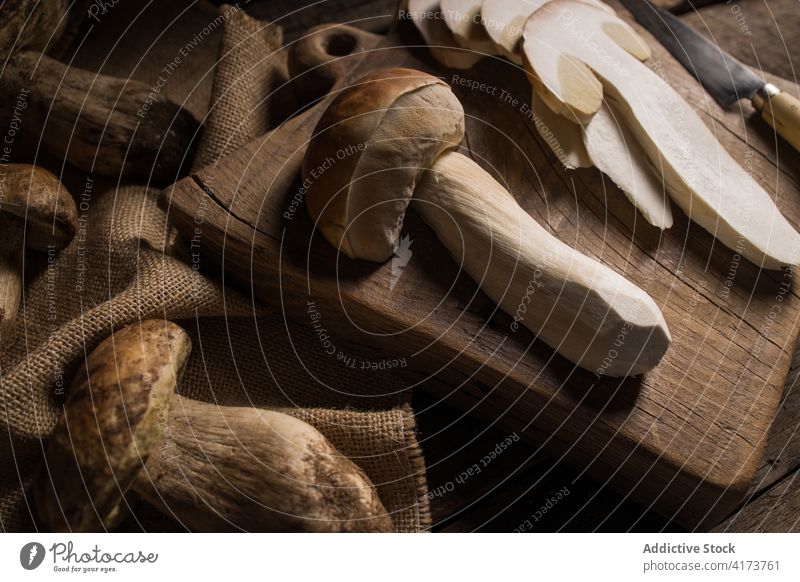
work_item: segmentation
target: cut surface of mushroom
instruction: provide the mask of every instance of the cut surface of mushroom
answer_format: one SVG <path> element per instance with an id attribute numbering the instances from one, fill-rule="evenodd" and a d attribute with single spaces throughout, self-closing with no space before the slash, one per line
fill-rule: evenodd
<path id="1" fill-rule="evenodd" d="M 483 23 L 487 33 L 494 43 L 501 48 L 503 53 L 515 63 L 522 64 L 521 50 L 520 46 L 525 22 L 533 12 L 551 0 L 483 0 L 481 11 Z M 588 3 L 595 5 L 609 11 L 614 11 L 611 7 L 598 0 L 582 0 Z"/>
<path id="2" fill-rule="evenodd" d="M 482 23 L 481 18 L 481 6 L 484 0 L 440 0 L 441 11 L 446 25 L 451 31 L 457 43 L 463 47 L 477 52 L 482 55 L 502 54 L 499 47 L 492 41 Z"/>
<path id="3" fill-rule="evenodd" d="M 461 47 L 456 41 L 452 33 L 445 23 L 441 12 L 439 0 L 408 0 L 407 9 L 410 17 L 435 59 L 448 68 L 461 69 L 469 69 L 482 59 L 484 55 Z"/>
<path id="4" fill-rule="evenodd" d="M 448 85 L 419 71 L 388 69 L 368 75 L 340 94 L 323 117 L 306 154 L 305 175 L 314 177 L 307 168 L 320 167 L 320 160 L 336 158 L 336 150 L 367 142 L 372 159 L 334 165 L 327 171 L 336 177 L 311 183 L 305 201 L 317 227 L 330 243 L 357 258 L 385 261 L 398 241 L 404 213 L 410 200 L 460 265 L 503 310 L 515 317 L 524 305 L 531 309 L 514 321 L 536 332 L 541 339 L 571 361 L 597 373 L 614 376 L 641 374 L 655 366 L 668 348 L 671 339 L 664 318 L 653 299 L 621 275 L 553 238 L 518 205 L 513 197 L 475 163 L 451 151 L 464 133 L 463 115 Z M 377 114 L 381 121 L 362 122 Z M 369 87 L 371 98 L 364 95 L 364 87 Z"/>
<path id="5" fill-rule="evenodd" d="M 757 265 L 771 269 L 800 264 L 800 236 L 780 212 L 770 195 L 732 158 L 697 114 L 667 82 L 640 61 L 649 54 L 645 43 L 626 23 L 614 15 L 575 0 L 554 0 L 532 14 L 525 25 L 523 51 L 536 89 L 554 110 L 568 109 L 583 121 L 588 121 L 602 106 L 604 90 L 613 100 L 619 115 L 644 149 L 654 167 L 661 169 L 671 197 L 692 220 L 715 236 L 719 241 Z"/>
<path id="6" fill-rule="evenodd" d="M 207 404 L 180 397 L 174 392 L 192 347 L 188 335 L 174 323 L 150 320 L 120 330 L 94 348 L 71 386 L 65 408 L 47 448 L 46 463 L 34 486 L 34 498 L 40 519 L 53 531 L 97 531 L 115 527 L 127 514 L 126 492 L 132 490 L 192 529 L 205 531 L 388 531 L 392 524 L 370 481 L 359 467 L 338 452 L 321 433 L 306 423 L 280 412 Z"/>
<path id="7" fill-rule="evenodd" d="M 583 137 L 588 155 L 594 165 L 614 182 L 649 223 L 662 230 L 670 228 L 673 223 L 672 211 L 665 185 L 633 135 L 607 100 L 589 122 L 583 126 Z"/>
<path id="8" fill-rule="evenodd" d="M 553 112 L 544 102 L 535 90 L 532 90 L 532 111 L 535 116 L 533 121 L 539 135 L 547 144 L 562 164 L 569 169 L 593 167 L 593 163 L 584 143 L 582 126 L 578 123 L 571 121 L 564 116 Z"/>
<path id="9" fill-rule="evenodd" d="M 623 127 L 609 123 L 610 110 L 605 106 L 599 110 L 598 117 L 585 133 L 577 118 L 567 119 L 574 116 L 568 108 L 557 113 L 548 107 L 538 93 L 533 91 L 532 108 L 535 115 L 534 124 L 539 134 L 567 169 L 598 167 L 620 188 L 648 222 L 657 228 L 665 229 L 673 225 L 672 212 L 659 175 L 655 174 L 647 157 L 635 143 L 632 134 Z M 525 22 L 532 13 L 552 0 L 483 0 L 483 2 L 458 2 L 444 4 L 451 9 L 451 27 L 456 22 L 477 22 L 477 15 L 473 14 L 477 5 L 481 4 L 481 21 L 490 37 L 503 55 L 518 63 L 522 63 L 520 43 Z M 419 0 L 409 3 L 409 9 L 416 8 L 417 12 L 410 13 L 420 27 L 429 27 L 422 33 L 429 44 L 450 43 L 445 35 L 453 35 L 434 24 L 442 21 L 423 17 L 438 7 L 438 0 Z M 580 0 L 594 6 L 613 14 L 613 9 L 599 0 Z M 593 147 L 590 155 L 583 140 L 590 140 Z M 438 39 L 434 39 L 433 27 L 438 28 L 440 35 Z"/>

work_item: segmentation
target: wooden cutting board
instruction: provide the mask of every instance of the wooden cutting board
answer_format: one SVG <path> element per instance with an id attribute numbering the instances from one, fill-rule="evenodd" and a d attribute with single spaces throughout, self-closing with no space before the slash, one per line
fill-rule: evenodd
<path id="1" fill-rule="evenodd" d="M 649 292 L 663 311 L 675 341 L 661 364 L 646 376 L 621 380 L 603 378 L 574 367 L 524 330 L 512 331 L 510 317 L 500 311 L 465 277 L 429 229 L 410 211 L 404 233 L 412 240 L 410 260 L 378 265 L 348 260 L 315 234 L 303 204 L 295 174 L 320 111 L 311 109 L 274 132 L 166 189 L 161 199 L 171 220 L 192 244 L 193 261 L 207 270 L 217 269 L 260 302 L 279 308 L 285 316 L 313 329 L 321 320 L 332 344 L 378 346 L 388 367 L 398 358 L 423 382 L 451 402 L 521 435 L 646 505 L 691 528 L 719 521 L 741 500 L 756 469 L 795 346 L 800 306 L 790 272 L 761 271 L 690 222 L 675 206 L 676 226 L 662 234 L 645 223 L 610 182 L 594 170 L 565 171 L 537 134 L 530 117 L 530 88 L 522 71 L 505 61 L 489 58 L 468 72 L 444 72 L 430 57 L 407 22 L 377 49 L 369 54 L 348 79 L 380 67 L 402 65 L 429 71 L 449 81 L 468 113 L 466 147 L 475 160 L 509 188 L 523 207 L 558 237 L 617 270 Z M 703 92 L 699 85 L 645 32 L 654 51 L 654 64 L 700 112 L 724 145 L 777 200 L 778 205 L 796 226 L 800 218 L 799 156 L 775 138 L 747 105 L 737 112 L 723 112 Z"/>

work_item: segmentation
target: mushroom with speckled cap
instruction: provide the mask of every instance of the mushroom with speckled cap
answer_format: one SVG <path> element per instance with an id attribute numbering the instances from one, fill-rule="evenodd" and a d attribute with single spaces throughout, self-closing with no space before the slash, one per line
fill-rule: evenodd
<path id="1" fill-rule="evenodd" d="M 76 204 L 67 189 L 56 176 L 42 167 L 24 164 L 1 164 L 0 169 L 0 336 L 12 327 L 18 315 L 23 279 L 23 256 L 25 247 L 42 252 L 60 251 L 72 240 L 77 229 L 78 221 Z"/>
<path id="2" fill-rule="evenodd" d="M 34 498 L 40 520 L 52 531 L 101 531 L 116 527 L 127 514 L 127 494 L 132 491 L 194 531 L 263 531 L 350 532 L 389 531 L 393 525 L 371 482 L 361 469 L 335 449 L 321 433 L 307 423 L 283 413 L 246 407 L 224 407 L 192 400 L 176 394 L 176 387 L 191 351 L 191 340 L 185 331 L 172 322 L 150 320 L 124 328 L 102 342 L 89 356 L 71 387 L 63 414 L 48 445 L 45 463 L 34 486 Z"/>

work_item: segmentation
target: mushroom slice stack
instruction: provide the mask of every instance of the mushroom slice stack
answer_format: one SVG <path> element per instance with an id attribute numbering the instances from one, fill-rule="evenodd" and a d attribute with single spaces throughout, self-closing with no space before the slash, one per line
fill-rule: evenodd
<path id="1" fill-rule="evenodd" d="M 407 69 L 387 69 L 365 76 L 338 95 L 321 118 L 304 159 L 303 178 L 308 185 L 305 203 L 317 228 L 330 243 L 350 257 L 382 262 L 391 256 L 399 241 L 404 215 L 411 203 L 458 263 L 499 306 L 563 356 L 579 366 L 611 376 L 638 375 L 656 366 L 672 340 L 660 309 L 647 293 L 605 265 L 584 255 L 553 237 L 520 207 L 511 194 L 469 158 L 452 151 L 464 137 L 464 115 L 462 107 L 446 83 L 425 73 Z M 614 349 L 615 358 L 608 358 L 609 351 L 621 333 L 628 339 Z M 535 304 L 537 308 L 520 315 L 520 305 Z M 356 155 L 342 157 L 336 152 L 357 151 Z"/>
<path id="2" fill-rule="evenodd" d="M 439 0 L 407 0 L 407 12 L 425 41 L 431 54 L 443 65 L 449 68 L 460 69 L 468 69 L 475 65 L 484 55 L 461 47 L 456 41 L 452 33 L 445 23 L 441 13 Z"/>
<path id="3" fill-rule="evenodd" d="M 644 150 L 655 168 L 660 168 L 670 196 L 692 220 L 715 236 L 718 240 L 756 264 L 770 269 L 800 264 L 800 236 L 781 213 L 768 193 L 726 151 L 698 115 L 666 81 L 641 62 L 649 55 L 646 45 L 630 26 L 613 14 L 575 0 L 555 0 L 533 13 L 525 25 L 523 50 L 536 90 L 554 111 L 568 111 L 583 122 L 591 122 L 603 106 L 605 93 L 612 99 L 617 115 Z"/>
<path id="4" fill-rule="evenodd" d="M 492 40 L 489 36 L 481 21 L 481 8 L 484 0 L 440 0 L 441 10 L 445 23 L 452 33 L 457 43 L 463 47 L 484 55 L 503 54 L 501 50 Z"/>
<path id="5" fill-rule="evenodd" d="M 584 142 L 582 129 L 580 124 L 569 120 L 566 116 L 555 113 L 547 106 L 535 90 L 532 90 L 531 107 L 534 114 L 534 124 L 539 134 L 563 165 L 569 169 L 582 168 L 588 168 L 594 165 Z"/>
<path id="6" fill-rule="evenodd" d="M 660 229 L 672 226 L 672 212 L 660 178 L 638 146 L 631 133 L 618 125 L 610 104 L 604 105 L 599 119 L 579 118 L 572 112 L 545 101 L 534 90 L 531 104 L 536 130 L 567 169 L 596 167 L 606 174 L 640 212 L 647 222 Z M 503 55 L 518 64 L 523 63 L 521 41 L 525 22 L 537 10 L 553 0 L 441 0 L 442 14 L 448 26 L 443 26 L 440 19 L 431 18 L 439 4 L 436 0 L 410 0 L 408 9 L 417 8 L 411 15 L 438 60 L 449 67 L 469 68 L 482 56 L 482 52 L 467 52 L 468 57 L 439 46 L 450 46 L 456 42 L 475 51 L 492 52 Z M 613 9 L 599 0 L 578 0 L 613 15 Z M 639 57 L 648 58 L 649 52 L 644 45 Z"/>
<path id="7" fill-rule="evenodd" d="M 517 64 L 522 64 L 521 49 L 520 45 L 525 22 L 532 13 L 551 0 L 483 0 L 481 10 L 482 20 L 488 35 L 501 50 L 504 55 Z M 612 12 L 612 8 L 599 0 L 581 0 Z"/>
<path id="8" fill-rule="evenodd" d="M 614 182 L 650 224 L 662 230 L 670 228 L 673 223 L 673 216 L 665 186 L 632 133 L 623 122 L 613 104 L 607 99 L 591 120 L 583 126 L 583 140 L 588 155 L 594 165 Z"/>

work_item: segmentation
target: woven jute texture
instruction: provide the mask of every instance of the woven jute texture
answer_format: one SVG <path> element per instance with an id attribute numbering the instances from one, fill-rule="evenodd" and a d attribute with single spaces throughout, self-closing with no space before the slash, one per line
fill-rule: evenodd
<path id="1" fill-rule="evenodd" d="M 430 527 L 423 460 L 415 435 L 414 418 L 402 382 L 388 371 L 351 369 L 325 353 L 310 326 L 287 322 L 279 310 L 253 303 L 249 298 L 192 268 L 185 243 L 168 223 L 166 212 L 157 205 L 159 190 L 72 172 L 77 175 L 64 177 L 79 205 L 80 231 L 68 248 L 56 255 L 26 255 L 26 279 L 23 309 L 16 327 L 0 341 L 0 487 L 0 527 L 6 531 L 27 531 L 39 528 L 28 492 L 73 376 L 92 348 L 118 328 L 146 318 L 164 318 L 178 322 L 193 338 L 193 352 L 178 391 L 183 395 L 219 405 L 254 406 L 279 409 L 314 425 L 342 452 L 354 460 L 372 480 L 398 532 L 423 531 Z M 272 123 L 268 96 L 287 79 L 280 27 L 256 21 L 234 7 L 189 2 L 161 3 L 162 7 L 138 18 L 111 10 L 89 49 L 83 47 L 75 62 L 155 84 L 174 55 L 186 53 L 163 85 L 163 94 L 189 108 L 205 125 L 194 165 L 209 163 L 268 130 Z M 133 511 L 123 530 L 181 531 L 184 526 L 134 498 Z M 158 34 L 169 27 L 170 35 Z"/>

